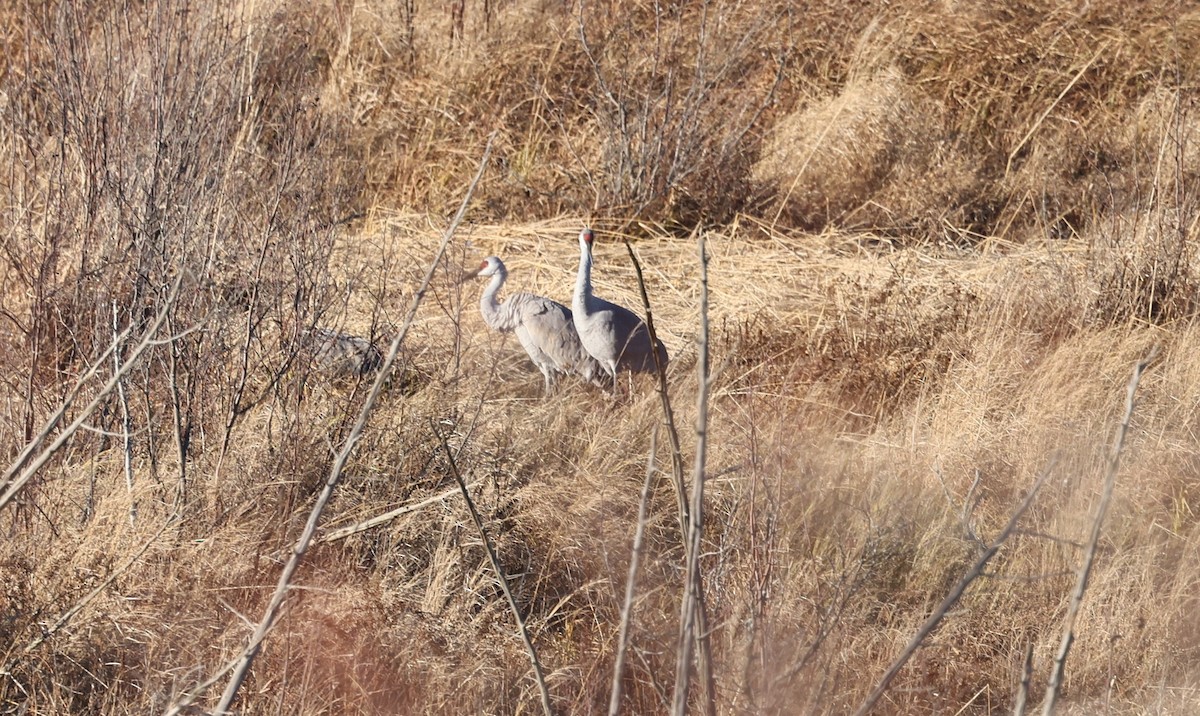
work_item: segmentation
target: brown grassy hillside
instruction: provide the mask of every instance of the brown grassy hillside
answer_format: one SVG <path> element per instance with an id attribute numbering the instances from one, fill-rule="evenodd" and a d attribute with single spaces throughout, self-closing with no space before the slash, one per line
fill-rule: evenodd
<path id="1" fill-rule="evenodd" d="M 686 706 L 691 713 L 852 714 L 1046 474 L 1016 530 L 898 672 L 871 713 L 1012 714 L 1030 648 L 1029 713 L 1042 704 L 1101 497 L 1134 364 L 1159 349 L 1140 385 L 1060 689 L 1058 714 L 1188 714 L 1200 709 L 1200 330 L 1195 326 L 1200 163 L 1200 10 L 1181 2 L 550 2 L 542 0 L 430 3 L 323 0 L 210 4 L 184 0 L 85 3 L 60 1 L 0 7 L 0 451 L 0 714 L 213 713 L 332 472 L 340 477 L 232 709 L 238 713 L 539 713 L 543 708 L 525 645 L 454 475 L 463 476 L 539 657 L 554 713 L 607 713 L 635 533 L 643 534 L 621 681 L 620 713 L 667 713 L 674 693 L 686 567 L 662 403 L 649 376 L 622 382 L 620 398 L 568 378 L 550 395 L 515 338 L 487 330 L 476 306 L 483 283 L 458 280 L 485 255 L 503 256 L 511 275 L 505 294 L 528 290 L 569 303 L 583 224 L 597 228 L 595 292 L 640 312 L 641 298 L 625 238 L 639 257 L 658 335 L 672 353 L 667 381 L 689 492 L 699 440 L 703 324 L 699 236 L 707 242 L 709 391 L 700 567 L 715 690 L 707 694 L 697 659 Z M 351 436 L 374 379 L 322 371 L 305 337 L 313 327 L 331 327 L 390 345 L 432 265 L 431 281 L 360 437 Z M 491 155 L 443 260 L 433 258 L 490 141 Z M 639 531 L 639 500 L 648 473 L 655 488 Z"/>

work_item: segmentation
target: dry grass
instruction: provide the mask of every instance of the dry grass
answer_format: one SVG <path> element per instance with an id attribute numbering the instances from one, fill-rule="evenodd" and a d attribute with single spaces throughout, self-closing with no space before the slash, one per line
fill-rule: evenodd
<path id="1" fill-rule="evenodd" d="M 595 292 L 632 308 L 641 302 L 622 238 L 640 255 L 659 334 L 672 353 L 669 381 L 686 457 L 694 450 L 699 263 L 687 233 L 701 221 L 708 245 L 712 366 L 704 570 L 720 713 L 843 713 L 853 710 L 1053 459 L 1056 468 L 1015 535 L 883 696 L 878 713 L 1009 713 L 1029 643 L 1034 651 L 1032 695 L 1042 694 L 1132 365 L 1157 344 L 1163 355 L 1144 380 L 1068 665 L 1059 713 L 1176 714 L 1200 708 L 1196 562 L 1200 555 L 1200 329 L 1195 328 L 1197 195 L 1200 14 L 1177 3 L 715 3 L 683 9 L 647 3 L 462 3 L 462 14 L 412 3 L 255 3 L 216 12 L 185 0 L 157 0 L 135 7 L 57 3 L 0 10 L 0 150 L 7 159 L 0 175 L 0 447 L 11 463 L 111 338 L 113 317 L 139 335 L 164 306 L 172 341 L 155 345 L 126 381 L 133 427 L 128 488 L 118 402 L 109 399 L 0 515 L 0 704 L 4 713 L 160 713 L 243 649 L 368 387 L 320 375 L 298 351 L 303 329 L 317 324 L 385 340 L 402 318 L 491 132 L 496 157 L 403 348 L 400 371 L 371 417 L 321 523 L 327 532 L 448 491 L 455 484 L 430 420 L 446 433 L 531 633 L 558 713 L 605 711 L 637 504 L 660 402 L 644 379 L 621 401 L 569 380 L 550 398 L 516 340 L 488 332 L 477 312 L 478 285 L 457 283 L 462 267 L 495 253 L 509 266 L 511 287 L 570 301 L 581 224 L 597 228 Z M 449 497 L 311 551 L 235 707 L 242 713 L 529 713 L 540 700 L 494 573 L 460 498 Z M 670 707 L 684 562 L 672 497 L 664 481 L 651 502 L 623 685 L 624 713 L 657 713 Z M 26 649 L 168 524 L 163 536 L 54 634 Z M 179 276 L 185 289 L 170 307 L 163 291 Z M 94 398 L 110 366 L 80 391 Z M 211 707 L 224 680 L 196 700 Z"/>

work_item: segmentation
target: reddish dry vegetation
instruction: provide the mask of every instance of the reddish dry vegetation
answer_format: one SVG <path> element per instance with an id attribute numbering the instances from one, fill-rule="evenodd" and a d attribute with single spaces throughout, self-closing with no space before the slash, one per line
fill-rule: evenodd
<path id="1" fill-rule="evenodd" d="M 516 342 L 487 332 L 474 307 L 480 285 L 457 283 L 461 268 L 495 252 L 509 263 L 511 287 L 568 299 L 580 225 L 598 227 L 596 292 L 632 307 L 641 303 L 622 237 L 636 246 L 659 333 L 673 353 L 669 382 L 685 466 L 696 453 L 700 271 L 695 238 L 703 232 L 711 256 L 708 336 L 713 365 L 701 555 L 715 693 L 692 681 L 690 709 L 723 713 L 846 713 L 863 703 L 893 660 L 1001 530 L 1043 472 L 1049 475 L 1015 532 L 889 684 L 875 713 L 1010 714 L 1030 648 L 1029 707 L 1042 702 L 1104 485 L 1134 363 L 1161 348 L 1141 383 L 1060 688 L 1059 713 L 1176 714 L 1200 711 L 1200 329 L 1196 329 L 1200 11 L 1182 2 L 546 2 L 270 2 L 240 4 L 150 0 L 139 3 L 36 2 L 0 10 L 0 237 L 0 443 L 7 465 L 0 507 L 0 698 L 4 713 L 163 713 L 182 703 L 213 709 L 349 434 L 371 382 L 322 374 L 304 349 L 305 328 L 329 326 L 387 341 L 398 329 L 488 143 L 494 148 L 467 214 L 405 338 L 394 373 L 354 447 L 278 617 L 233 704 L 238 713 L 533 713 L 542 707 L 523 643 L 452 473 L 464 475 L 533 640 L 556 713 L 606 712 L 639 499 L 662 406 L 647 378 L 620 401 L 569 380 L 550 398 Z M 663 713 L 673 696 L 684 564 L 666 435 L 660 432 L 622 680 L 621 713 Z M 335 531 L 407 505 L 414 508 L 344 538 Z"/>

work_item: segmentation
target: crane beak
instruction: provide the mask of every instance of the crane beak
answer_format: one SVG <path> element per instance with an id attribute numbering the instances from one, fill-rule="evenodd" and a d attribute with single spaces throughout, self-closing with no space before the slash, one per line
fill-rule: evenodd
<path id="1" fill-rule="evenodd" d="M 466 271 L 460 276 L 459 281 L 460 284 L 465 282 L 478 276 L 483 267 L 478 267 L 474 269 L 469 271 Z"/>

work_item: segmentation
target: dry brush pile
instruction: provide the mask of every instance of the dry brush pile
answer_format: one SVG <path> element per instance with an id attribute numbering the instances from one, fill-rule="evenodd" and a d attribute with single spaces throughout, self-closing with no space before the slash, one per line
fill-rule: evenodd
<path id="1" fill-rule="evenodd" d="M 1200 333 L 1195 326 L 1200 12 L 1185 3 L 575 2 L 387 3 L 334 0 L 222 4 L 153 0 L 142 3 L 43 2 L 0 9 L 0 153 L 0 445 L 7 465 L 0 496 L 0 704 L 3 713 L 122 713 L 217 709 L 224 690 L 239 713 L 530 713 L 544 703 L 513 613 L 524 621 L 554 713 L 606 712 L 618 658 L 621 714 L 670 711 L 786 713 L 1007 713 L 1054 690 L 1059 713 L 1191 713 L 1200 703 L 1198 592 Z M 623 238 L 639 258 L 657 332 L 673 355 L 667 381 L 689 493 L 700 414 L 707 412 L 701 542 L 683 540 L 662 400 L 644 375 L 619 399 L 568 380 L 549 398 L 515 339 L 486 331 L 461 269 L 492 253 L 507 261 L 511 286 L 569 302 L 582 223 L 598 227 L 596 293 L 634 309 L 643 303 Z M 387 378 L 321 369 L 320 329 L 368 337 L 385 353 L 402 337 Z M 681 616 L 702 621 L 689 689 L 677 696 Z M 270 627 L 235 695 L 230 676 L 265 613 Z M 692 563 L 703 580 L 704 612 L 680 608 Z M 633 542 L 641 535 L 626 639 L 621 634 Z M 1157 349 L 1130 409 L 1125 396 L 1135 364 Z M 316 537 L 298 559 L 294 550 L 317 507 Z M 705 295 L 697 242 L 703 236 L 709 260 Z M 1069 617 L 1074 641 L 1065 661 L 1059 647 Z M 475 525 L 456 477 L 461 477 L 484 528 Z M 1114 435 L 1129 422 L 1115 466 Z M 445 232 L 465 199 L 464 221 Z"/>

